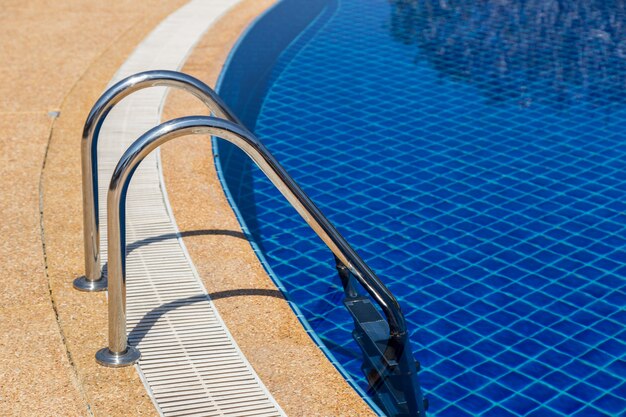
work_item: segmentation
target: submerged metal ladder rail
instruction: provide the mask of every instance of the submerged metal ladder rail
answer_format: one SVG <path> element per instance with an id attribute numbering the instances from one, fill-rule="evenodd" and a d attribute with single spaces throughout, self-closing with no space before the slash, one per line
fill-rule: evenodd
<path id="1" fill-rule="evenodd" d="M 81 144 L 83 179 L 83 209 L 86 275 L 76 280 L 74 284 L 77 289 L 85 291 L 97 291 L 109 288 L 109 346 L 98 351 L 96 358 L 101 365 L 116 367 L 134 364 L 140 357 L 139 351 L 128 344 L 126 330 L 126 301 L 125 210 L 127 190 L 134 173 L 143 159 L 162 144 L 179 137 L 194 134 L 207 134 L 225 139 L 242 150 L 251 158 L 328 247 L 338 260 L 338 268 L 347 297 L 346 305 L 353 315 L 358 309 L 351 309 L 348 302 L 361 300 L 351 283 L 352 276 L 356 279 L 381 308 L 387 320 L 389 334 L 381 351 L 379 377 L 387 369 L 400 379 L 400 385 L 395 389 L 412 393 L 405 398 L 407 415 L 424 417 L 425 412 L 404 316 L 396 299 L 386 287 L 260 141 L 244 127 L 210 87 L 195 78 L 174 71 L 149 71 L 129 77 L 112 86 L 95 104 L 86 121 Z M 165 122 L 142 135 L 124 152 L 113 173 L 107 194 L 108 268 L 108 280 L 100 273 L 100 260 L 98 206 L 97 146 L 99 131 L 106 116 L 114 105 L 133 92 L 152 86 L 176 87 L 192 93 L 206 104 L 213 114 L 222 117 L 200 116 L 185 117 Z M 361 326 L 361 336 L 373 337 L 367 326 Z M 368 344 L 379 346 L 375 340 Z"/>

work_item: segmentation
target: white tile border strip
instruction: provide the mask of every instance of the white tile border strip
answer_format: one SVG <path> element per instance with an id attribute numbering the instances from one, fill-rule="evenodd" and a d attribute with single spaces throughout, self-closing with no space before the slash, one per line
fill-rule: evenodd
<path id="1" fill-rule="evenodd" d="M 127 302 L 130 343 L 139 347 L 143 355 L 137 369 L 159 413 L 165 416 L 200 415 L 220 416 L 237 415 L 266 416 L 285 416 L 283 411 L 260 380 L 236 344 L 208 296 L 183 243 L 167 198 L 157 151 L 145 159 L 135 175 L 128 192 L 127 211 L 127 243 L 132 250 L 128 256 L 128 286 Z M 212 24 L 240 0 L 193 0 L 170 15 L 141 42 L 113 78 L 110 85 L 137 72 L 156 69 L 180 70 L 195 45 Z M 113 168 L 125 149 L 144 132 L 160 123 L 162 108 L 166 95 L 165 88 L 152 88 L 134 93 L 115 107 L 102 127 L 99 146 L 101 243 L 103 262 L 106 262 L 106 192 Z M 133 242 L 148 242 L 133 249 Z"/>

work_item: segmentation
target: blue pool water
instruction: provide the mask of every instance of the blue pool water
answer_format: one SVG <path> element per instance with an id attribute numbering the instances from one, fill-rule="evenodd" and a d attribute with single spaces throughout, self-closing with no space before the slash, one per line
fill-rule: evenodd
<path id="1" fill-rule="evenodd" d="M 278 58 L 253 128 L 257 134 L 399 299 L 409 323 L 416 358 L 422 363 L 421 383 L 431 405 L 429 415 L 442 417 L 485 416 L 625 416 L 626 412 L 626 7 L 623 1 L 584 0 L 486 1 L 454 0 L 339 0 Z M 276 276 L 313 329 L 354 380 L 365 387 L 359 349 L 351 339 L 352 321 L 340 302 L 343 296 L 331 254 L 263 175 L 256 168 L 233 166 L 222 160 L 225 181 L 248 229 Z"/>

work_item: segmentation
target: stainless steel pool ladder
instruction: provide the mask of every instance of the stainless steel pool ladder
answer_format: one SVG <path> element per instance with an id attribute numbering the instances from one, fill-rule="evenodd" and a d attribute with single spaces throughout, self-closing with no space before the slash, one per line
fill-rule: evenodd
<path id="1" fill-rule="evenodd" d="M 216 93 L 202 81 L 180 72 L 163 70 L 142 72 L 128 77 L 110 87 L 97 101 L 92 108 L 84 125 L 81 142 L 82 187 L 83 193 L 83 223 L 85 275 L 76 279 L 73 284 L 76 289 L 83 291 L 104 291 L 107 287 L 107 278 L 101 270 L 99 213 L 98 178 L 98 162 L 97 153 L 100 130 L 107 116 L 113 107 L 122 100 L 133 93 L 146 88 L 159 86 L 178 88 L 190 93 L 200 99 L 214 115 L 240 124 L 236 117 L 227 107 Z"/>
<path id="2" fill-rule="evenodd" d="M 99 130 L 110 109 L 123 98 L 140 89 L 152 86 L 174 86 L 190 92 L 202 100 L 219 117 L 201 116 L 184 117 L 166 122 L 150 130 L 140 137 L 124 152 L 113 173 L 107 195 L 109 330 L 109 346 L 97 352 L 96 359 L 103 366 L 118 367 L 131 365 L 140 358 L 139 350 L 127 344 L 126 324 L 125 211 L 127 189 L 136 169 L 144 158 L 161 145 L 178 137 L 194 134 L 206 134 L 225 139 L 241 149 L 253 160 L 334 254 L 346 294 L 345 304 L 355 320 L 355 337 L 368 357 L 371 371 L 376 374 L 373 383 L 383 384 L 395 399 L 402 393 L 401 413 L 405 415 L 424 417 L 425 409 L 417 375 L 418 370 L 410 346 L 405 319 L 397 300 L 273 156 L 255 136 L 238 122 L 236 118 L 210 87 L 195 78 L 173 71 L 151 71 L 132 76 L 114 85 L 99 99 L 87 118 L 82 139 L 84 225 L 86 276 L 74 283 L 79 290 L 98 291 L 108 286 L 100 271 L 98 206 L 97 193 L 97 142 Z M 387 322 L 382 325 L 376 318 L 377 311 L 366 297 L 359 296 L 351 279 L 356 279 L 383 311 Z M 375 320 L 360 320 L 361 317 Z"/>

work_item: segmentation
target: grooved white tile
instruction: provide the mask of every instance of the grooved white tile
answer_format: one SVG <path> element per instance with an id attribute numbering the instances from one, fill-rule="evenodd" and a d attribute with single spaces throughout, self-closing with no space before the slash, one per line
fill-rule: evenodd
<path id="1" fill-rule="evenodd" d="M 127 303 L 129 343 L 139 348 L 142 354 L 138 367 L 143 380 L 160 413 L 166 416 L 282 416 L 283 412 L 257 376 L 235 343 L 215 309 L 188 256 L 171 213 L 163 186 L 157 153 L 153 153 L 142 162 L 130 185 L 127 204 Z M 155 69 L 178 70 L 199 38 L 237 0 L 193 0 L 165 19 L 136 49 L 118 71 L 111 84 L 137 72 Z M 125 99 L 112 110 L 102 128 L 99 144 L 99 186 L 102 259 L 106 263 L 106 192 L 113 169 L 125 149 L 144 132 L 159 124 L 166 88 L 155 87 L 136 93 Z"/>

